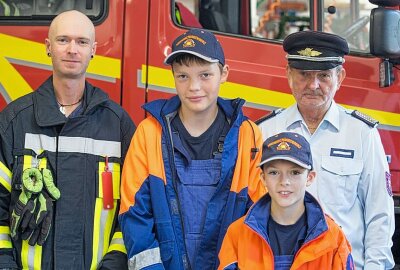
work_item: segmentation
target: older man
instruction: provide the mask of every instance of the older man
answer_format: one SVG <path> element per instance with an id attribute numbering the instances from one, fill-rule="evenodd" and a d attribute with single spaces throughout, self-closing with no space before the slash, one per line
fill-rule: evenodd
<path id="1" fill-rule="evenodd" d="M 0 240 L 0 268 L 13 269 L 127 269 L 126 253 L 117 220 L 119 204 L 119 194 L 120 172 L 135 126 L 125 111 L 101 90 L 88 83 L 85 79 L 85 72 L 96 51 L 95 32 L 94 26 L 87 16 L 77 11 L 67 11 L 59 15 L 52 21 L 46 41 L 46 50 L 53 63 L 53 75 L 35 91 L 9 104 L 0 114 Z"/>
<path id="2" fill-rule="evenodd" d="M 289 85 L 297 103 L 282 112 L 276 112 L 265 118 L 259 125 L 265 138 L 282 131 L 290 131 L 302 134 L 310 143 L 314 160 L 314 167 L 317 171 L 318 179 L 309 187 L 309 191 L 318 198 L 326 212 L 342 227 L 353 248 L 352 252 L 357 269 L 391 269 L 394 265 L 391 249 L 394 229 L 394 211 L 390 180 L 390 174 L 384 151 L 376 125 L 376 121 L 356 111 L 346 109 L 336 104 L 334 97 L 346 75 L 343 65 L 345 55 L 349 53 L 348 44 L 343 38 L 329 33 L 309 31 L 290 34 L 283 42 L 283 47 L 287 54 L 288 64 L 286 69 Z"/>

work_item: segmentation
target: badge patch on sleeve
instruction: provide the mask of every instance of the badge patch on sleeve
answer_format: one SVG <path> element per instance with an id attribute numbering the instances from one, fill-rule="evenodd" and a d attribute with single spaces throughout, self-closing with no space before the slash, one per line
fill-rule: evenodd
<path id="1" fill-rule="evenodd" d="M 386 183 L 386 187 L 389 195 L 392 196 L 393 196 L 392 188 L 391 183 L 391 174 L 389 172 L 385 172 Z"/>

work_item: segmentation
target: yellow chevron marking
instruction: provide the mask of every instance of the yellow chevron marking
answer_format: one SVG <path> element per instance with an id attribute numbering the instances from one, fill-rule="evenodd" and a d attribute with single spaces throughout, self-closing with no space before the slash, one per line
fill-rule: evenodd
<path id="1" fill-rule="evenodd" d="M 42 43 L 31 41 L 0 33 L 0 82 L 3 86 L 12 100 L 13 100 L 32 91 L 32 89 L 22 76 L 12 66 L 7 59 L 13 59 L 32 64 L 51 66 L 51 59 L 47 56 L 44 42 Z M 87 72 L 96 75 L 119 79 L 121 74 L 121 70 L 120 59 L 113 58 L 96 55 L 95 56 L 88 68 Z"/>
<path id="2" fill-rule="evenodd" d="M 220 96 L 224 98 L 235 98 L 240 97 L 253 104 L 269 107 L 286 108 L 293 104 L 295 100 L 291 94 L 284 93 L 276 91 L 239 84 L 235 83 L 227 82 L 221 85 Z M 174 81 L 171 70 L 152 66 L 148 66 L 149 70 L 148 74 L 149 78 L 149 84 L 158 87 L 168 88 L 175 92 L 175 88 Z M 350 109 L 355 109 L 370 116 L 379 121 L 380 124 L 389 126 L 400 127 L 400 114 L 377 110 L 341 104 L 343 106 Z M 141 83 L 145 85 L 146 66 L 142 64 L 142 72 Z"/>

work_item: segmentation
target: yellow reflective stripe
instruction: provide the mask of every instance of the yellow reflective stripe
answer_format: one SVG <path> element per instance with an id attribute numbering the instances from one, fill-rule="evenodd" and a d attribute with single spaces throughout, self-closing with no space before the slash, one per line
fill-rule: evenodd
<path id="1" fill-rule="evenodd" d="M 1 161 L 0 163 L 0 184 L 4 186 L 10 193 L 11 191 L 11 181 L 12 173 Z"/>
<path id="2" fill-rule="evenodd" d="M 120 174 L 121 172 L 119 163 L 113 163 L 112 165 L 113 185 L 113 195 L 114 199 L 120 199 L 120 181 L 121 177 Z M 116 207 L 116 203 L 114 200 L 114 204 Z"/>
<path id="3" fill-rule="evenodd" d="M 12 242 L 8 240 L 0 240 L 0 248 L 12 248 Z"/>
<path id="4" fill-rule="evenodd" d="M 37 243 L 34 247 L 29 245 L 27 240 L 23 240 L 22 243 L 21 259 L 23 270 L 27 269 L 32 270 L 30 269 L 37 270 L 41 270 L 42 250 L 42 246 L 37 245 Z"/>
<path id="5" fill-rule="evenodd" d="M 0 226 L 0 248 L 12 248 L 12 244 L 10 234 L 10 230 L 9 226 Z"/>
<path id="6" fill-rule="evenodd" d="M 89 269 L 96 269 L 101 260 L 106 253 L 109 245 L 112 226 L 116 212 L 116 207 L 109 209 L 103 209 L 103 202 L 102 198 L 96 198 L 95 213 L 94 217 L 93 238 L 93 250 L 91 268 Z M 117 200 L 114 200 L 114 206 L 118 205 L 117 204 Z"/>
<path id="7" fill-rule="evenodd" d="M 10 234 L 10 230 L 9 226 L 0 226 L 0 234 Z"/>
<path id="8" fill-rule="evenodd" d="M 29 269 L 28 259 L 29 251 L 30 247 L 27 241 L 25 240 L 23 240 L 22 243 L 21 258 L 22 268 L 25 269 Z"/>
<path id="9" fill-rule="evenodd" d="M 23 167 L 23 171 L 29 168 L 32 168 L 33 164 L 32 166 L 32 161 L 33 157 L 31 156 L 25 155 L 24 158 Z"/>
<path id="10" fill-rule="evenodd" d="M 101 257 L 103 257 L 106 253 L 108 250 L 109 245 L 110 243 L 110 239 L 111 231 L 116 211 L 117 200 L 114 200 L 114 207 L 111 209 L 102 209 L 103 213 L 105 214 L 104 216 L 106 220 L 105 219 L 105 224 L 103 236 L 103 249 L 101 252 Z M 100 256 L 100 251 L 99 254 Z"/>
<path id="11" fill-rule="evenodd" d="M 126 248 L 123 241 L 122 232 L 115 232 L 112 240 L 110 244 L 109 248 L 107 252 L 115 251 L 119 251 L 123 253 L 127 254 Z"/>
<path id="12" fill-rule="evenodd" d="M 98 260 L 98 255 L 99 235 L 100 227 L 99 222 L 101 218 L 101 211 L 103 204 L 102 199 L 100 198 L 96 198 L 95 209 L 94 219 L 93 234 L 93 244 L 92 261 L 90 269 L 95 269 L 97 268 Z"/>
<path id="13" fill-rule="evenodd" d="M 34 247 L 34 270 L 41 270 L 42 253 L 42 246 L 36 244 Z"/>

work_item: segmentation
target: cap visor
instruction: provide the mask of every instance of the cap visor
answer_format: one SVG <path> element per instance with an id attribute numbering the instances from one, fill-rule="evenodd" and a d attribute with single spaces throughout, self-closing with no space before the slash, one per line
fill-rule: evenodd
<path id="1" fill-rule="evenodd" d="M 166 65 L 171 65 L 175 58 L 182 54 L 191 54 L 196 56 L 208 62 L 213 63 L 218 63 L 219 61 L 218 59 L 214 59 L 203 55 L 193 51 L 187 50 L 179 50 L 170 54 L 165 58 L 164 63 Z"/>
<path id="2" fill-rule="evenodd" d="M 265 160 L 261 161 L 259 165 L 258 166 L 260 167 L 265 164 L 271 161 L 278 160 L 286 160 L 294 163 L 302 167 L 307 169 L 311 169 L 313 167 L 310 165 L 308 165 L 290 156 L 276 156 Z"/>

